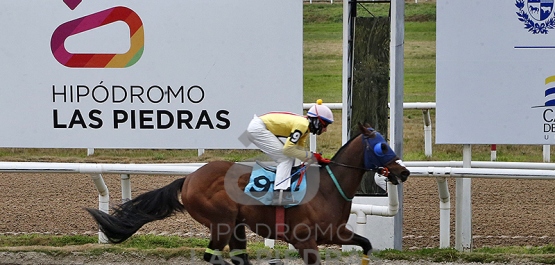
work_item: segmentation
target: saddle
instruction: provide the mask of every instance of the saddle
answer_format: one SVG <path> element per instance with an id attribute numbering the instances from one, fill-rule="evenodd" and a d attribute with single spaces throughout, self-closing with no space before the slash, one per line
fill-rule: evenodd
<path id="1" fill-rule="evenodd" d="M 274 202 L 274 191 L 275 176 L 276 168 L 274 167 L 263 165 L 257 161 L 253 167 L 249 180 L 249 182 L 244 189 L 244 193 L 265 205 L 275 205 Z M 306 178 L 303 176 L 307 166 L 302 165 L 291 168 L 291 185 L 289 189 L 285 191 L 283 195 L 285 203 L 284 207 L 287 208 L 292 207 L 299 204 L 306 195 Z"/>

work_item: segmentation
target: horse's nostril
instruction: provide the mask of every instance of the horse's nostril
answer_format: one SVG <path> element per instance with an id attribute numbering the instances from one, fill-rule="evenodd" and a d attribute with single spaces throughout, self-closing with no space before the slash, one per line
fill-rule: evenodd
<path id="1" fill-rule="evenodd" d="M 410 173 L 410 172 L 411 171 L 405 170 L 401 172 L 401 176 L 404 182 L 404 180 L 405 180 L 409 177 Z"/>

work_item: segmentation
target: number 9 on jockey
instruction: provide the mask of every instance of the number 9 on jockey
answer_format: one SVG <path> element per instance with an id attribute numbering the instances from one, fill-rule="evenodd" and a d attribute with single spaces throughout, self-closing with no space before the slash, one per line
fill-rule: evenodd
<path id="1" fill-rule="evenodd" d="M 320 99 L 309 109 L 306 116 L 301 115 L 289 112 L 282 112 L 276 111 L 267 113 L 259 116 L 255 115 L 249 124 L 247 129 L 249 140 L 277 163 L 274 190 L 280 190 L 279 198 L 282 198 L 284 190 L 287 190 L 290 186 L 290 174 L 296 158 L 308 164 L 316 162 L 323 164 L 329 163 L 329 160 L 324 158 L 319 154 L 311 153 L 306 147 L 306 143 L 309 133 L 319 135 L 327 131 L 327 125 L 334 123 L 333 114 L 329 107 L 322 104 L 322 100 Z M 278 138 L 286 138 L 284 143 Z"/>

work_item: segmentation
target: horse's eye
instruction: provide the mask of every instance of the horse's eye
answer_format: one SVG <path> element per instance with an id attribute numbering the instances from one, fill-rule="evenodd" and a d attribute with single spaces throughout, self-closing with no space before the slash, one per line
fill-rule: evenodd
<path id="1" fill-rule="evenodd" d="M 382 142 L 383 143 L 377 143 L 374 147 L 374 153 L 378 156 L 383 156 L 387 153 L 389 149 L 388 150 L 388 145 L 386 143 Z"/>

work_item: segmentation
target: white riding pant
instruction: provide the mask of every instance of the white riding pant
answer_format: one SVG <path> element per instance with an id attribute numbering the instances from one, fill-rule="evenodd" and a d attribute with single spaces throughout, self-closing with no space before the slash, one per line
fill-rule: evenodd
<path id="1" fill-rule="evenodd" d="M 289 157 L 283 154 L 283 143 L 271 132 L 267 129 L 263 121 L 255 115 L 249 124 L 247 129 L 250 141 L 254 144 L 262 151 L 272 158 L 277 163 L 276 172 L 276 176 L 274 186 L 274 190 L 284 190 L 290 188 L 290 181 L 291 169 L 295 162 L 295 158 Z"/>

